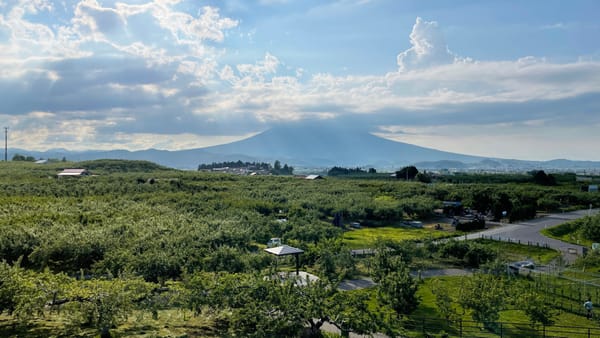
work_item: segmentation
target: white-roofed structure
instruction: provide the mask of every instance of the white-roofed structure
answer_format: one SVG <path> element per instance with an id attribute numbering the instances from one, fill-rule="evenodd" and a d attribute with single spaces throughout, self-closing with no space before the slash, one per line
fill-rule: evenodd
<path id="1" fill-rule="evenodd" d="M 63 171 L 57 174 L 60 177 L 65 177 L 74 176 L 76 177 L 85 176 L 89 175 L 89 171 L 86 169 L 64 169 Z"/>
<path id="2" fill-rule="evenodd" d="M 291 255 L 295 256 L 296 264 L 296 275 L 299 275 L 299 255 L 303 253 L 304 251 L 300 249 L 286 245 L 282 245 L 276 247 L 263 249 L 267 252 L 274 255 L 278 256 L 286 256 Z"/>
<path id="3" fill-rule="evenodd" d="M 322 179 L 324 178 L 320 175 L 312 174 L 311 175 L 307 175 L 305 178 L 305 179 L 310 180 Z"/>

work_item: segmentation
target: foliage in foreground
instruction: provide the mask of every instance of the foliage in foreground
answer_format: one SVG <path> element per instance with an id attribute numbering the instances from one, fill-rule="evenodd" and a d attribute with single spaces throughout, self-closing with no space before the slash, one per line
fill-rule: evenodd
<path id="1" fill-rule="evenodd" d="M 583 244 L 590 247 L 592 242 L 600 242 L 600 213 L 592 216 L 587 216 L 583 218 L 565 223 L 554 227 L 543 230 L 543 234 L 549 237 L 556 238 L 566 242 L 577 244 Z"/>

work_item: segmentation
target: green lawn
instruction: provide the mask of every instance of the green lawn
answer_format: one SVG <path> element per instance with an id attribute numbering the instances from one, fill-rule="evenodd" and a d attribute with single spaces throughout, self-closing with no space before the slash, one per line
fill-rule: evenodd
<path id="1" fill-rule="evenodd" d="M 531 259 L 538 264 L 547 264 L 553 260 L 560 256 L 560 252 L 552 249 L 534 246 L 523 245 L 515 243 L 511 243 L 489 240 L 485 239 L 485 240 L 480 239 L 475 241 L 490 247 L 496 250 L 501 258 L 507 261 L 519 261 L 527 259 Z"/>
<path id="2" fill-rule="evenodd" d="M 378 239 L 383 239 L 395 241 L 414 240 L 436 239 L 456 236 L 461 233 L 448 230 L 436 230 L 431 227 L 426 225 L 424 228 L 413 228 L 398 226 L 373 227 L 351 230 L 344 233 L 343 238 L 344 243 L 353 249 L 368 248 L 372 248 Z"/>

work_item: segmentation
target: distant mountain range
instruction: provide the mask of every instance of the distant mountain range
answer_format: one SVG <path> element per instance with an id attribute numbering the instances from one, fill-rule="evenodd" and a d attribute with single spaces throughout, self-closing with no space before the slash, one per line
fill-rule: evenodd
<path id="1" fill-rule="evenodd" d="M 42 152 L 19 149 L 10 149 L 11 156 L 16 153 L 37 158 L 66 158 L 71 161 L 78 161 L 98 159 L 117 159 L 146 160 L 170 167 L 181 169 L 197 169 L 198 164 L 229 161 L 272 162 L 278 160 L 298 168 L 328 168 L 334 166 L 372 168 L 394 170 L 406 165 L 415 165 L 419 168 L 428 169 L 483 170 L 515 171 L 536 169 L 555 170 L 600 170 L 600 161 L 572 161 L 568 160 L 528 161 L 480 157 L 442 151 L 389 140 L 373 135 L 366 131 L 342 129 L 329 125 L 312 126 L 283 126 L 274 128 L 246 139 L 226 144 L 203 148 L 173 151 L 151 149 L 139 151 L 113 150 L 109 151 L 71 151 L 59 149 Z"/>

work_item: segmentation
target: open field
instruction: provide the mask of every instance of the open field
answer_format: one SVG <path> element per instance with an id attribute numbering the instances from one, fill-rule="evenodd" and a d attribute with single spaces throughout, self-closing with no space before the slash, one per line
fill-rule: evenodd
<path id="1" fill-rule="evenodd" d="M 378 239 L 382 239 L 394 241 L 417 241 L 452 237 L 462 234 L 453 230 L 449 224 L 443 224 L 444 230 L 437 230 L 434 228 L 437 223 L 424 224 L 423 228 L 413 228 L 406 226 L 365 227 L 360 229 L 354 229 L 344 232 L 343 237 L 343 241 L 348 247 L 353 249 L 368 248 L 372 248 Z"/>

